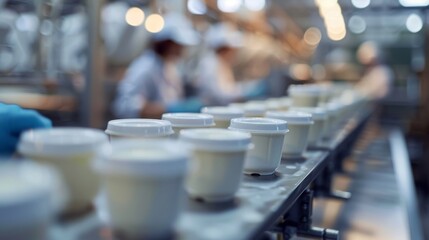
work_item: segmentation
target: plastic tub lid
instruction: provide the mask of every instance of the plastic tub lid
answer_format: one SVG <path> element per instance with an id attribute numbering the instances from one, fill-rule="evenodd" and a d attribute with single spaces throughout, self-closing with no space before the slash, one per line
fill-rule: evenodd
<path id="1" fill-rule="evenodd" d="M 33 155 L 50 156 L 62 156 L 95 151 L 104 143 L 108 142 L 107 136 L 103 131 L 94 129 L 70 127 L 60 127 L 62 128 L 42 129 L 35 129 L 24 132 L 21 136 L 18 148 L 19 152 L 25 155 L 29 154 Z"/>
<path id="2" fill-rule="evenodd" d="M 268 110 L 277 110 L 281 108 L 283 106 L 279 100 L 275 99 L 269 99 L 265 101 L 265 105 Z"/>
<path id="3" fill-rule="evenodd" d="M 128 136 L 137 137 L 141 137 L 164 136 L 169 135 L 175 133 L 172 129 L 171 123 L 169 121 L 154 119 L 118 119 L 116 120 L 112 120 L 108 122 L 107 128 L 105 132 L 110 135 Z"/>
<path id="4" fill-rule="evenodd" d="M 266 113 L 266 117 L 284 120 L 289 124 L 313 124 L 312 115 L 308 113 L 303 112 L 291 111 L 270 111 Z"/>
<path id="5" fill-rule="evenodd" d="M 328 117 L 328 113 L 327 110 L 321 107 L 293 107 L 292 106 L 291 111 L 295 111 L 309 113 L 311 114 L 313 119 L 316 120 L 323 120 L 327 118 Z"/>
<path id="6" fill-rule="evenodd" d="M 263 115 L 265 113 L 266 109 L 265 104 L 259 103 L 249 103 L 245 105 L 244 105 L 243 109 L 245 113 L 245 115 Z"/>
<path id="7" fill-rule="evenodd" d="M 287 122 L 283 120 L 278 119 L 264 118 L 237 118 L 231 120 L 231 124 L 228 129 L 235 131 L 242 131 L 251 133 L 272 134 L 284 134 L 288 132 Z"/>
<path id="8" fill-rule="evenodd" d="M 98 158 L 94 163 L 94 167 L 100 174 L 116 174 L 125 175 L 162 177 L 184 175 L 187 170 L 187 163 L 188 157 L 187 146 L 175 140 L 165 139 L 121 139 L 111 144 L 105 144 L 101 149 L 99 153 Z"/>
<path id="9" fill-rule="evenodd" d="M 321 86 L 315 85 L 293 85 L 289 87 L 288 91 L 291 96 L 298 94 L 303 95 L 307 95 L 316 96 L 320 95 L 323 91 Z"/>
<path id="10" fill-rule="evenodd" d="M 208 114 L 200 113 L 166 113 L 162 115 L 162 119 L 171 122 L 172 126 L 175 127 L 206 127 L 213 126 L 215 125 L 213 116 Z"/>
<path id="11" fill-rule="evenodd" d="M 244 115 L 244 111 L 238 108 L 228 107 L 206 107 L 202 109 L 202 113 L 206 113 L 207 114 L 212 115 L 215 120 L 229 120 L 235 118 L 243 117 Z"/>
<path id="12" fill-rule="evenodd" d="M 229 107 L 242 109 L 246 104 L 247 103 L 240 103 L 236 102 L 238 103 L 231 103 L 227 106 Z"/>
<path id="13" fill-rule="evenodd" d="M 292 104 L 292 99 L 289 97 L 281 97 L 283 98 L 279 98 L 278 102 L 280 102 L 278 103 L 282 105 L 280 106 L 291 106 Z"/>
<path id="14" fill-rule="evenodd" d="M 232 131 L 224 129 L 208 128 L 203 129 L 191 129 L 181 130 L 179 138 L 183 141 L 189 143 L 194 147 L 200 149 L 212 151 L 240 151 L 247 150 L 251 145 L 251 135 L 247 133 Z"/>
<path id="15" fill-rule="evenodd" d="M 247 101 L 246 104 L 250 104 L 250 105 L 254 104 L 259 105 L 257 104 L 265 105 L 267 100 L 249 100 L 251 101 Z"/>
<path id="16" fill-rule="evenodd" d="M 54 170 L 42 165 L 27 161 L 6 161 L 0 163 L 0 228 L 6 228 L 12 226 L 16 226 L 32 224 L 39 221 L 43 221 L 50 218 L 57 211 L 62 207 L 65 202 L 65 187 L 61 184 L 61 180 Z"/>

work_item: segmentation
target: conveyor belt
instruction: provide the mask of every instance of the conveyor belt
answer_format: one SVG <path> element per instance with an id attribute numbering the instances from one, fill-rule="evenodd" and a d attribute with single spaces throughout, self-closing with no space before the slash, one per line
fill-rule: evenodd
<path id="1" fill-rule="evenodd" d="M 259 177 L 245 176 L 236 198 L 233 202 L 218 204 L 208 204 L 190 200 L 186 209 L 179 222 L 179 229 L 177 235 L 177 239 L 246 239 L 252 239 L 267 230 L 288 210 L 326 165 L 327 152 L 307 152 L 304 158 L 297 160 L 283 160 L 275 175 Z M 101 234 L 103 230 L 103 224 L 92 214 L 81 219 L 57 226 L 54 231 L 55 236 L 66 236 L 70 239 L 104 239 Z"/>
<path id="2" fill-rule="evenodd" d="M 326 140 L 326 144 L 332 149 L 322 151 L 318 150 L 308 151 L 302 159 L 283 160 L 275 175 L 266 177 L 255 177 L 245 176 L 236 198 L 233 202 L 222 204 L 207 204 L 190 200 L 188 206 L 180 219 L 176 239 L 254 239 L 265 231 L 272 229 L 282 232 L 293 229 L 292 234 L 298 233 L 311 236 L 323 236 L 330 233 L 330 239 L 336 239 L 336 233 L 325 229 L 311 228 L 311 204 L 313 183 L 316 179 L 328 166 L 333 164 L 337 157 L 338 149 L 344 147 L 356 133 L 360 122 L 365 118 L 361 114 L 339 129 L 332 139 Z M 53 239 L 89 239 L 93 240 L 102 239 L 107 239 L 110 234 L 108 228 L 93 214 L 65 223 L 58 224 L 53 230 Z M 287 220 L 283 225 L 276 225 L 279 219 Z M 306 216 L 302 223 L 302 216 Z M 301 207 L 305 208 L 303 213 Z"/>
<path id="3" fill-rule="evenodd" d="M 333 227 L 341 231 L 341 239 L 350 240 L 404 240 L 408 239 L 417 240 L 423 239 L 416 204 L 414 188 L 409 167 L 409 162 L 402 136 L 398 130 L 387 130 L 383 132 L 373 127 L 367 130 L 363 138 L 365 147 L 352 158 L 347 160 L 348 164 L 355 166 L 348 178 L 343 176 L 337 178 L 337 183 L 344 183 L 351 180 L 350 185 L 347 190 L 351 192 L 353 197 L 343 205 L 325 200 L 317 206 L 324 207 L 324 211 L 318 211 L 316 215 L 339 212 L 338 216 L 331 214 L 330 218 L 336 218 L 335 225 L 330 225 L 333 221 L 325 216 L 324 221 L 319 223 L 326 227 Z M 320 215 L 314 219 L 321 219 Z"/>

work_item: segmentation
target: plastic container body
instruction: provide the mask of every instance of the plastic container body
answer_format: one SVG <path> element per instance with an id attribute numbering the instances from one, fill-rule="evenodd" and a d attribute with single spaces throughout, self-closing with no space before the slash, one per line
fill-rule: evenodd
<path id="1" fill-rule="evenodd" d="M 104 186 L 105 193 L 111 226 L 116 230 L 131 239 L 136 239 L 140 238 L 149 239 L 165 239 L 169 237 L 174 230 L 176 221 L 181 211 L 185 195 L 183 187 L 184 181 L 184 176 L 168 177 L 142 176 L 131 176 L 107 174 L 102 174 L 102 179 Z"/>
<path id="2" fill-rule="evenodd" d="M 99 159 L 94 163 L 94 167 L 99 175 L 103 185 L 103 192 L 106 202 L 106 208 L 108 223 L 119 235 L 123 235 L 127 239 L 170 239 L 173 234 L 177 220 L 182 209 L 185 194 L 184 187 L 184 180 L 188 169 L 187 165 L 188 157 L 184 147 L 178 141 L 162 140 L 123 140 L 111 145 L 106 145 Z"/>
<path id="3" fill-rule="evenodd" d="M 201 199 L 207 202 L 219 202 L 232 200 L 235 195 L 239 187 L 242 176 L 244 163 L 247 151 L 251 145 L 251 135 L 247 133 L 232 131 L 224 129 L 191 129 L 181 131 L 180 135 L 180 139 L 190 145 L 192 154 L 191 161 L 191 170 L 187 180 L 186 188 L 190 196 L 194 198 Z"/>
<path id="4" fill-rule="evenodd" d="M 247 174 L 253 174 L 268 175 L 273 174 L 278 167 L 280 163 L 282 155 L 282 151 L 285 138 L 283 134 L 252 134 L 252 143 L 254 144 L 254 148 L 250 150 L 246 159 L 244 167 L 244 172 Z"/>
<path id="5" fill-rule="evenodd" d="M 283 156 L 288 157 L 300 157 L 305 151 L 307 147 L 308 143 L 309 136 L 310 124 L 295 124 L 289 123 L 289 128 L 290 132 L 289 133 L 285 135 L 285 139 L 283 149 Z"/>
<path id="6" fill-rule="evenodd" d="M 192 155 L 192 169 L 190 174 L 188 177 L 186 187 L 188 192 L 191 197 L 203 200 L 207 202 L 220 202 L 232 200 L 238 190 L 241 181 L 246 152 L 245 150 L 232 152 L 211 151 L 205 150 L 195 150 Z"/>

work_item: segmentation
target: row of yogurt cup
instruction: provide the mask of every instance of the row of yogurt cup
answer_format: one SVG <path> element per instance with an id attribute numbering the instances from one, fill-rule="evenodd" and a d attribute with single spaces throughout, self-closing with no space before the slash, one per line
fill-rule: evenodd
<path id="1" fill-rule="evenodd" d="M 64 182 L 65 186 L 56 183 L 54 188 L 62 190 L 69 195 L 66 211 L 76 211 L 89 205 L 102 185 L 107 201 L 106 207 L 109 214 L 109 223 L 114 229 L 119 230 L 132 237 L 145 236 L 151 238 L 161 237 L 173 229 L 184 199 L 182 189 L 184 185 L 189 195 L 210 202 L 223 201 L 233 198 L 238 189 L 243 171 L 248 174 L 272 174 L 279 165 L 282 155 L 299 156 L 305 150 L 312 126 L 317 133 L 313 140 L 317 142 L 323 132 L 333 130 L 323 126 L 332 121 L 322 109 L 305 107 L 295 108 L 288 112 L 276 111 L 264 112 L 265 117 L 244 115 L 247 110 L 260 103 L 248 103 L 242 110 L 238 106 L 205 108 L 202 114 L 164 114 L 163 120 L 145 119 L 124 119 L 110 121 L 106 131 L 112 141 L 109 145 L 106 135 L 98 130 L 77 128 L 56 128 L 49 130 L 33 130 L 23 134 L 19 147 L 20 153 L 25 157 L 51 166 L 59 172 L 59 176 L 38 166 L 25 164 L 18 169 L 21 174 L 10 175 L 4 174 L 10 178 L 24 177 L 22 184 L 31 186 L 33 194 L 28 206 L 40 204 L 53 201 L 60 205 L 61 199 L 51 197 L 47 187 L 43 188 L 42 180 L 34 181 L 27 177 L 28 173 L 24 174 L 23 169 L 33 169 L 44 177 L 47 186 L 54 182 Z M 332 116 L 340 119 L 345 112 L 338 109 Z M 35 221 L 38 225 L 48 221 L 48 215 L 43 215 L 45 221 Z M 61 181 L 49 180 L 49 177 L 61 178 Z M 18 234 L 27 234 L 19 226 Z M 43 211 L 39 210 L 37 216 L 41 217 Z M 38 233 L 44 232 L 34 226 Z M 12 234 L 12 225 L 7 234 Z M 179 137 L 180 141 L 171 139 Z M 41 190 L 35 195 L 37 189 Z"/>

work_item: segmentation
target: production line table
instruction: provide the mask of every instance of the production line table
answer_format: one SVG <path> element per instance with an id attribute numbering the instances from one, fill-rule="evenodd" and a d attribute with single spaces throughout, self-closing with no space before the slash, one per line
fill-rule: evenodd
<path id="1" fill-rule="evenodd" d="M 370 118 L 372 113 L 371 109 L 356 113 L 353 118 L 351 118 L 347 121 L 340 123 L 334 134 L 329 138 L 325 138 L 316 145 L 308 147 L 308 150 L 329 151 L 329 157 L 327 166 L 320 175 L 315 184 L 316 196 L 322 196 L 346 200 L 351 197 L 350 193 L 334 190 L 332 188 L 333 176 L 335 172 L 343 172 L 343 161 L 350 153 L 354 145 Z"/>
<path id="2" fill-rule="evenodd" d="M 338 231 L 311 227 L 311 221 L 313 190 L 317 193 L 323 191 L 325 196 L 335 196 L 330 187 L 335 164 L 342 149 L 350 144 L 365 123 L 370 114 L 359 114 L 359 116 L 349 120 L 331 139 L 327 139 L 318 146 L 309 148 L 302 158 L 296 159 L 283 159 L 275 174 L 268 176 L 243 176 L 243 180 L 235 200 L 225 203 L 206 203 L 190 199 L 184 211 L 179 220 L 177 233 L 174 238 L 178 240 L 223 239 L 237 240 L 242 239 L 257 239 L 269 230 L 282 234 L 285 240 L 296 234 L 304 236 L 317 237 L 321 239 L 338 239 Z M 52 239 L 73 240 L 77 239 L 106 240 L 113 239 L 108 229 L 99 219 L 94 212 L 82 217 L 57 224 L 52 230 Z M 343 199 L 348 197 L 337 197 Z"/>
<path id="3" fill-rule="evenodd" d="M 176 239 L 198 240 L 203 239 L 252 239 L 256 236 L 260 236 L 274 224 L 283 214 L 287 212 L 323 169 L 327 163 L 328 152 L 320 151 L 312 151 L 306 153 L 302 159 L 283 159 L 280 166 L 275 174 L 268 176 L 244 176 L 241 186 L 234 200 L 226 203 L 205 203 L 190 199 L 179 221 Z M 53 238 L 60 235 L 62 239 L 112 239 L 102 232 L 108 231 L 96 215 L 92 213 L 86 216 L 60 224 L 53 229 Z"/>

